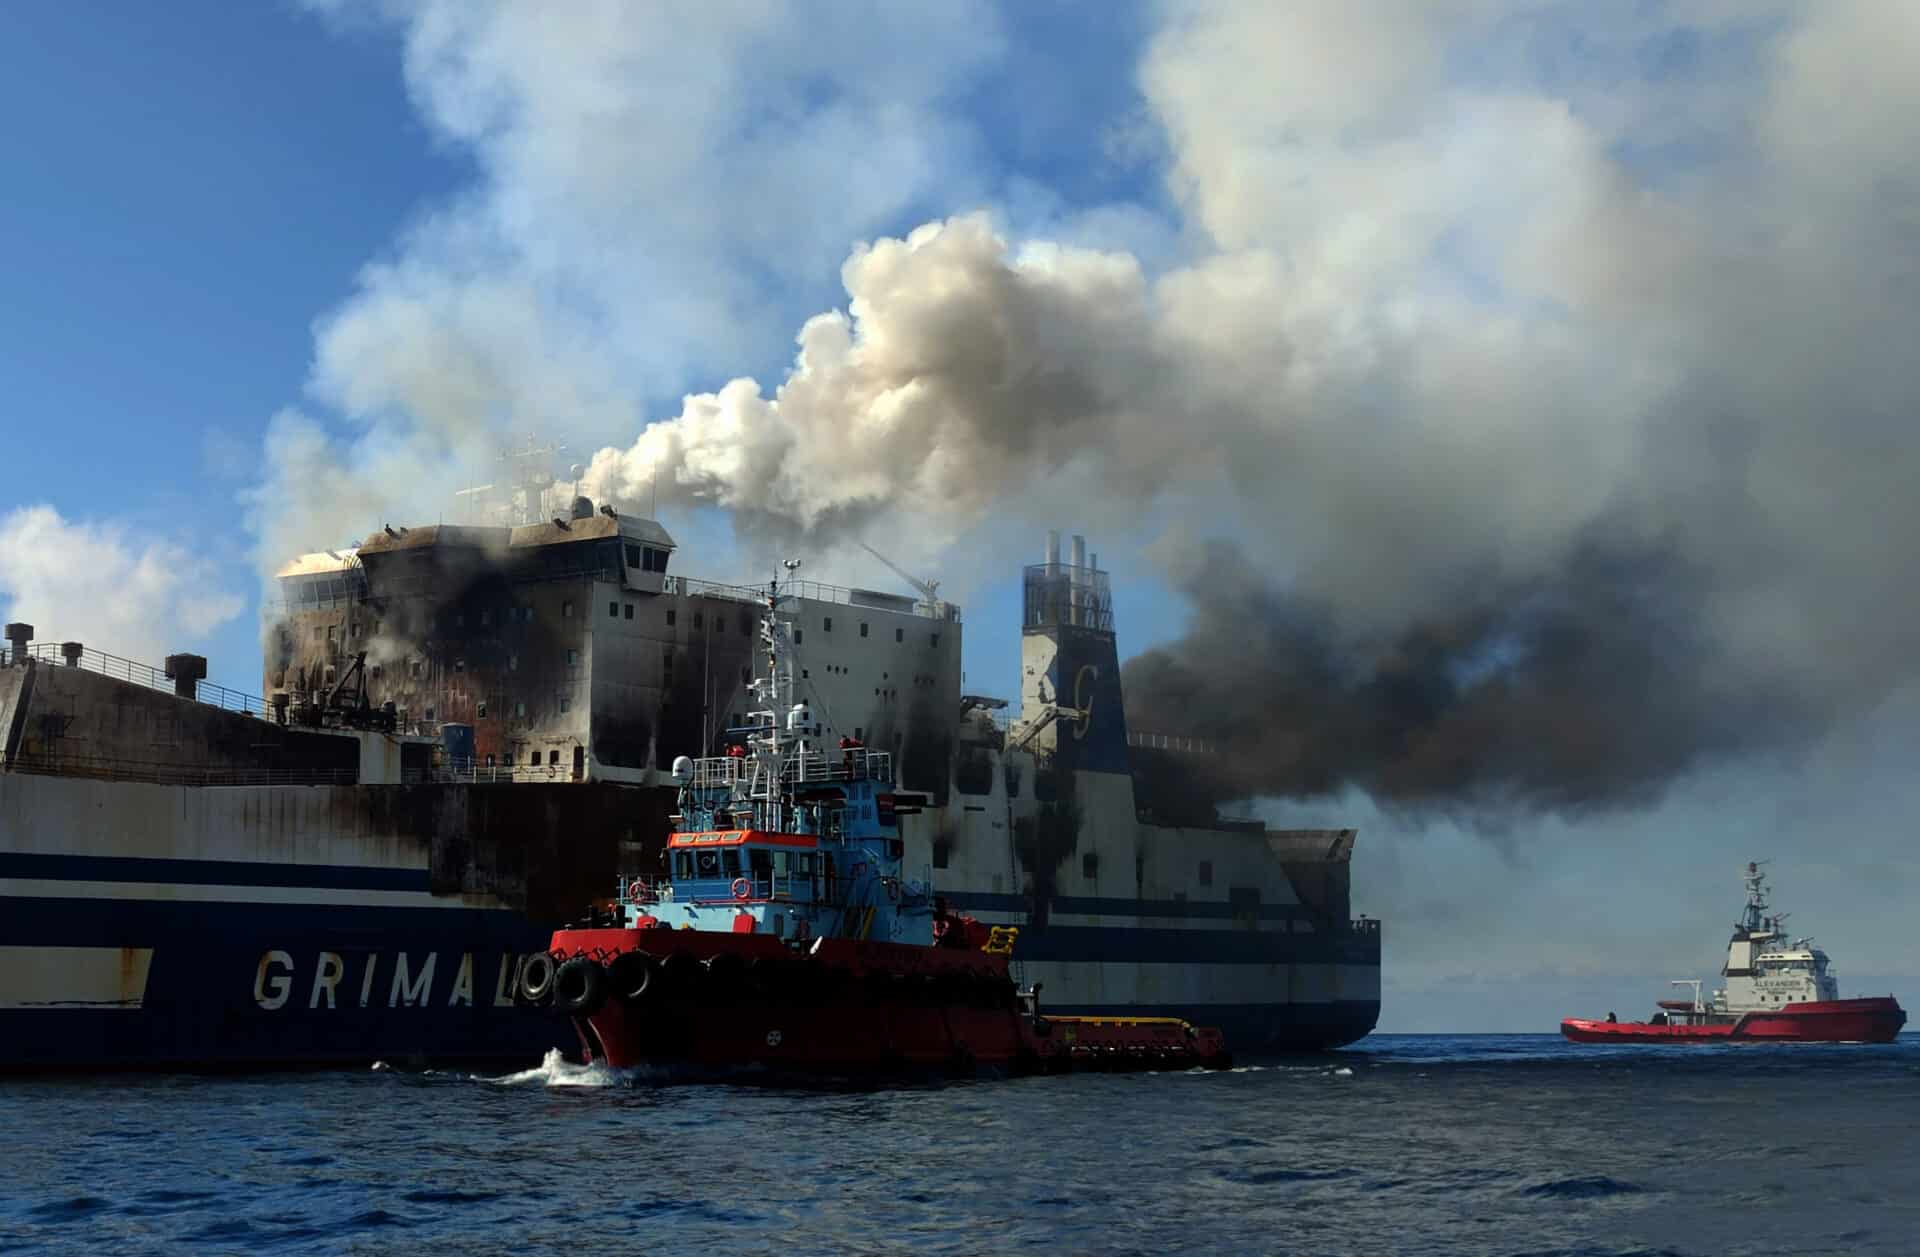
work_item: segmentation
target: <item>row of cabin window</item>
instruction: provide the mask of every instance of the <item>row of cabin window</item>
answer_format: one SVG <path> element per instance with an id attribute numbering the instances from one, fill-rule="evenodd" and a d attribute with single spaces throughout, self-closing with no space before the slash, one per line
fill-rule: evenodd
<path id="1" fill-rule="evenodd" d="M 832 633 L 833 628 L 833 617 L 822 617 L 822 632 Z M 859 637 L 866 638 L 870 636 L 870 624 L 862 620 L 859 624 Z M 796 646 L 803 643 L 803 628 L 796 627 L 793 631 L 793 639 Z M 940 645 L 940 635 L 937 631 L 929 634 L 929 646 L 936 648 Z M 904 629 L 896 626 L 895 633 L 895 643 L 904 643 Z"/>
<path id="2" fill-rule="evenodd" d="M 488 718 L 489 713 L 489 702 L 480 700 L 475 706 L 475 718 L 480 719 Z M 563 697 L 558 700 L 558 710 L 562 715 L 571 711 L 571 702 L 569 698 Z M 424 709 L 423 722 L 432 723 L 436 718 L 436 707 L 429 706 Z M 524 702 L 515 702 L 514 707 L 514 718 L 524 718 L 526 714 L 526 706 Z"/>
<path id="3" fill-rule="evenodd" d="M 730 879 L 741 876 L 743 870 L 739 847 L 675 852 L 674 880 L 683 882 L 698 879 Z M 755 878 L 793 878 L 811 879 L 815 874 L 816 857 L 814 852 L 769 851 L 763 848 L 749 848 L 746 869 Z"/>
<path id="4" fill-rule="evenodd" d="M 528 753 L 527 767 L 542 767 L 541 754 L 537 749 Z M 500 756 L 501 766 L 515 767 L 516 752 L 505 752 Z M 560 753 L 556 748 L 547 752 L 546 766 L 558 766 L 560 762 Z M 490 753 L 485 756 L 484 765 L 490 769 L 495 766 L 496 756 Z"/>
<path id="5" fill-rule="evenodd" d="M 665 573 L 668 565 L 668 552 L 649 546 L 627 543 L 625 547 L 626 566 L 630 568 L 639 568 L 644 571 Z"/>

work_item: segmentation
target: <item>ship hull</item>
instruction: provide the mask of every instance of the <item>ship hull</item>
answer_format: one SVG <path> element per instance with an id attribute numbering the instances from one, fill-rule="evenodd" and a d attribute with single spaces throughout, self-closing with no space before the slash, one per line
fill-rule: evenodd
<path id="1" fill-rule="evenodd" d="M 513 1005 L 514 981 L 523 956 L 544 948 L 546 932 L 512 911 L 460 908 L 302 902 L 270 903 L 8 897 L 0 903 L 0 1067 L 23 1070 L 276 1068 L 454 1060 L 526 1061 L 571 1041 L 547 1020 Z M 154 894 L 208 889 L 188 884 L 146 886 Z"/>
<path id="2" fill-rule="evenodd" d="M 795 956 L 775 937 L 662 930 L 561 931 L 552 939 L 555 954 L 586 956 L 613 957 L 644 958 L 650 977 L 640 995 L 613 989 L 571 1014 L 586 1059 L 615 1067 L 860 1077 L 881 1074 L 1037 1069 L 1040 1061 L 1026 1035 L 1005 957 L 964 950 L 825 939 L 808 955 Z"/>
<path id="3" fill-rule="evenodd" d="M 1562 1034 L 1571 1041 L 1586 1044 L 1663 1044 L 1724 1042 L 1891 1043 L 1906 1023 L 1907 1015 L 1891 997 L 1788 1004 L 1776 1010 L 1746 1013 L 1719 1023 L 1681 1025 L 1565 1019 L 1561 1025 Z"/>

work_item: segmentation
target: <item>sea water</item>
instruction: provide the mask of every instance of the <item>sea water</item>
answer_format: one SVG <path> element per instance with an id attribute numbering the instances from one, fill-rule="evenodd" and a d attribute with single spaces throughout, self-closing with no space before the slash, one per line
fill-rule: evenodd
<path id="1" fill-rule="evenodd" d="M 203 1253 L 1006 1253 L 1024 1250 L 1114 1253 L 1743 1254 L 1920 1252 L 1920 1041 L 1885 1046 L 1727 1045 L 1664 1048 L 1578 1047 L 1549 1036 L 1376 1037 L 1328 1057 L 1244 1063 L 1231 1071 L 1052 1077 L 869 1089 L 680 1084 L 550 1061 L 506 1074 L 369 1069 L 255 1077 L 43 1077 L 0 1081 L 0 1252 Z"/>

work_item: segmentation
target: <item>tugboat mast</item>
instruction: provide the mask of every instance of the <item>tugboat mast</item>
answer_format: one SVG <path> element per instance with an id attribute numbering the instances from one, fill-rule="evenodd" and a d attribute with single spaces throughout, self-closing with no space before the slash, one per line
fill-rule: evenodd
<path id="1" fill-rule="evenodd" d="M 1768 906 L 1765 889 L 1765 875 L 1761 867 L 1770 861 L 1761 861 L 1748 863 L 1743 879 L 1747 893 L 1744 918 L 1738 927 L 1748 934 L 1757 934 L 1767 931 L 1765 915 Z"/>

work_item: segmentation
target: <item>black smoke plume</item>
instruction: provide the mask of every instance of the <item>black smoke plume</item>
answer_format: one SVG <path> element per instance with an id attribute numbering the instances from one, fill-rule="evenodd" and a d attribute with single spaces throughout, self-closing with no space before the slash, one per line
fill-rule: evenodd
<path id="1" fill-rule="evenodd" d="M 1184 638 L 1134 657 L 1124 668 L 1125 695 L 1132 728 L 1201 738 L 1205 754 L 1138 754 L 1142 806 L 1166 819 L 1190 818 L 1224 801 L 1268 797 L 1311 799 L 1358 788 L 1388 808 L 1477 814 L 1482 821 L 1523 811 L 1580 812 L 1645 805 L 1677 777 L 1713 758 L 1796 740 L 1817 728 L 1820 715 L 1780 687 L 1726 673 L 1702 627 L 1705 584 L 1672 548 L 1597 538 L 1582 541 L 1553 575 L 1462 590 L 1456 600 L 1380 639 L 1353 635 L 1324 605 L 1270 584 L 1234 543 L 1210 542 L 1186 568 L 1181 591 L 1192 606 L 1191 629 Z"/>

